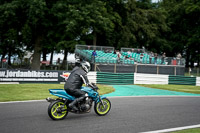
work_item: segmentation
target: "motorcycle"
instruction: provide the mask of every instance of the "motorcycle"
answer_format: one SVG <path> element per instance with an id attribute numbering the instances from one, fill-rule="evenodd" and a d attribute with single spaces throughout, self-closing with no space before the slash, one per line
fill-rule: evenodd
<path id="1" fill-rule="evenodd" d="M 69 107 L 68 105 L 76 98 L 70 95 L 63 89 L 49 89 L 49 93 L 53 95 L 58 97 L 57 99 L 53 99 L 48 97 L 46 100 L 50 103 L 48 107 L 48 114 L 51 119 L 56 120 L 61 120 L 65 118 L 68 114 L 68 112 L 79 114 L 88 113 L 90 112 L 94 101 L 94 110 L 97 115 L 102 116 L 106 115 L 110 110 L 111 108 L 111 103 L 109 99 L 104 96 L 100 96 L 98 92 L 97 91 L 99 88 L 94 84 L 91 85 L 87 87 L 82 87 L 81 90 L 87 93 L 84 99 L 80 101 L 75 105 L 78 109 L 78 111 L 75 111 L 70 108 Z"/>

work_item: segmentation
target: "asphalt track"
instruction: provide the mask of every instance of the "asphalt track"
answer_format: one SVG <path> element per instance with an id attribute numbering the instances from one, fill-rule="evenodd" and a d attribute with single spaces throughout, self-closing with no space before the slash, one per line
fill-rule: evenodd
<path id="1" fill-rule="evenodd" d="M 54 121 L 50 119 L 47 113 L 47 110 L 49 103 L 45 101 L 29 102 L 0 103 L 0 133 L 95 133 L 134 133 L 143 132 L 166 129 L 200 124 L 200 97 L 196 96 L 137 96 L 135 97 L 109 97 L 112 104 L 112 108 L 108 115 L 102 117 L 95 114 L 94 109 L 90 113 L 84 114 L 75 114 L 69 113 L 67 117 L 63 120 L 59 121 Z"/>

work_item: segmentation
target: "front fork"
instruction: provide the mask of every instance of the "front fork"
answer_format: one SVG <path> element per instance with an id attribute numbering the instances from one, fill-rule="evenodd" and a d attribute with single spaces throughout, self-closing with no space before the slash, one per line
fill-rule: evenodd
<path id="1" fill-rule="evenodd" d="M 102 100 L 100 96 L 99 95 L 99 99 L 103 107 L 104 109 L 105 107 Z"/>

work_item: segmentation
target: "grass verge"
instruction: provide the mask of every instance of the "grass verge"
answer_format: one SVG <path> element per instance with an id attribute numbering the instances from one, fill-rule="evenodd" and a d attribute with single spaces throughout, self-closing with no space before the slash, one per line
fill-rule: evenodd
<path id="1" fill-rule="evenodd" d="M 171 132 L 169 133 L 200 133 L 200 128 L 195 128 L 193 129 L 188 129 L 179 131 Z"/>
<path id="2" fill-rule="evenodd" d="M 39 100 L 44 99 L 48 97 L 54 97 L 49 93 L 48 89 L 63 89 L 64 87 L 64 85 L 62 84 L 0 84 L 0 102 L 13 101 L 33 100 Z M 98 92 L 101 94 L 99 95 L 110 93 L 114 91 L 114 88 L 110 86 L 104 85 L 98 85 L 99 89 L 100 88 Z"/>
<path id="3" fill-rule="evenodd" d="M 140 86 L 152 88 L 166 90 L 174 91 L 181 92 L 192 93 L 196 94 L 200 94 L 200 86 L 196 86 L 184 85 L 148 85 L 144 84 L 146 85 L 142 84 L 144 85 L 138 85 Z"/>

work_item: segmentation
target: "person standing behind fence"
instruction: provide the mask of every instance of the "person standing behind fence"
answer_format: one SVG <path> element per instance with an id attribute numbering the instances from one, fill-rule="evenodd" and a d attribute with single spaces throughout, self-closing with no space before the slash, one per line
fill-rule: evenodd
<path id="1" fill-rule="evenodd" d="M 182 57 L 180 52 L 179 54 L 178 52 L 176 59 L 177 57 L 177 62 L 179 66 L 181 64 L 180 61 Z"/>
<path id="2" fill-rule="evenodd" d="M 162 55 L 162 63 L 160 64 L 164 64 L 165 61 L 164 61 L 166 57 L 166 53 L 164 52 Z"/>
<path id="3" fill-rule="evenodd" d="M 58 64 L 56 65 L 60 65 L 60 58 L 58 58 L 56 63 Z"/>
<path id="4" fill-rule="evenodd" d="M 95 49 L 92 53 L 92 63 L 95 63 L 95 58 L 97 55 L 96 51 Z"/>
<path id="5" fill-rule="evenodd" d="M 119 51 L 117 54 L 117 62 L 120 63 L 121 53 Z"/>
<path id="6" fill-rule="evenodd" d="M 155 65 L 157 65 L 157 61 L 158 55 L 156 52 L 154 55 L 154 61 Z"/>

